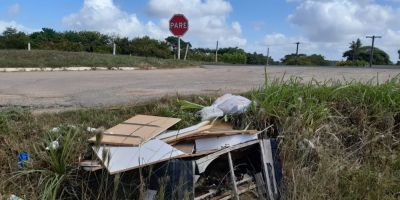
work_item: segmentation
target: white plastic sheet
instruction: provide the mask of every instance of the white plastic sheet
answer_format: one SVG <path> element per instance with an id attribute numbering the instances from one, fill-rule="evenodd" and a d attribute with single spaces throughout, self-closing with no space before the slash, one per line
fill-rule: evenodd
<path id="1" fill-rule="evenodd" d="M 199 112 L 202 119 L 202 121 L 210 120 L 215 118 L 224 116 L 224 112 L 220 109 L 214 106 L 208 106 L 210 107 L 205 107 L 200 111 Z"/>
<path id="2" fill-rule="evenodd" d="M 228 147 L 247 142 L 252 140 L 256 140 L 257 138 L 257 134 L 253 134 L 255 135 L 234 135 L 217 137 L 209 138 L 196 139 L 195 141 L 196 147 L 196 152 L 206 151 L 215 150 L 219 150 Z"/>
<path id="3" fill-rule="evenodd" d="M 94 146 L 92 147 L 97 156 L 101 160 L 108 170 L 110 174 L 126 171 L 137 168 L 138 167 L 156 163 L 171 159 L 178 156 L 185 154 L 170 145 L 162 141 L 157 139 L 153 139 L 145 143 L 141 146 L 130 147 L 114 146 L 102 146 L 98 148 Z M 109 153 L 106 153 L 105 160 L 103 157 L 104 151 Z"/>
<path id="4" fill-rule="evenodd" d="M 214 103 L 211 105 L 218 108 L 224 112 L 224 114 L 231 114 L 242 113 L 246 111 L 249 106 L 250 106 L 251 102 L 250 100 L 244 97 L 238 95 L 226 94 L 216 99 Z"/>

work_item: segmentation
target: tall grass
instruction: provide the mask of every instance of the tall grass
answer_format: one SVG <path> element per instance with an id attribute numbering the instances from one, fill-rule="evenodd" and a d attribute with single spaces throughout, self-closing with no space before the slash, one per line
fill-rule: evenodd
<path id="1" fill-rule="evenodd" d="M 400 83 L 398 77 L 383 83 L 377 84 L 375 79 L 367 83 L 339 81 L 333 81 L 304 83 L 298 78 L 271 80 L 259 89 L 243 94 L 256 102 L 248 113 L 227 117 L 238 128 L 243 127 L 263 129 L 273 124 L 273 129 L 268 129 L 268 136 L 280 138 L 280 157 L 283 163 L 284 181 L 282 191 L 283 199 L 398 199 L 400 194 Z M 71 156 L 71 161 L 64 165 L 55 165 L 51 163 L 66 163 L 62 160 L 54 159 L 42 148 L 35 151 L 34 144 L 44 144 L 43 139 L 54 140 L 48 136 L 47 131 L 60 124 L 77 126 L 80 131 L 87 127 L 110 127 L 138 113 L 183 118 L 182 122 L 173 128 L 186 127 L 195 123 L 198 119 L 192 110 L 181 110 L 182 101 L 177 103 L 176 98 L 164 98 L 159 101 L 140 106 L 125 106 L 109 108 L 83 109 L 58 113 L 46 113 L 35 115 L 23 110 L 13 110 L 5 111 L 0 114 L 0 140 L 3 145 L 0 148 L 1 169 L 0 190 L 7 194 L 13 193 L 29 199 L 38 199 L 44 195 L 51 197 L 63 195 L 72 199 L 104 199 L 137 198 L 140 188 L 138 172 L 124 173 L 119 177 L 108 176 L 105 171 L 88 174 L 76 169 L 78 157 L 90 154 L 86 141 L 90 134 L 82 131 L 75 136 L 72 153 L 64 156 Z M 6 182 L 8 176 L 16 172 L 16 155 L 22 151 L 30 152 L 32 159 L 32 170 L 50 170 L 52 179 L 45 179 L 41 172 L 35 172 L 35 175 L 21 176 L 11 182 Z M 200 105 L 206 105 L 213 101 L 214 97 L 179 97 L 180 100 L 186 100 Z M 64 137 L 68 136 L 68 132 L 64 132 Z"/>

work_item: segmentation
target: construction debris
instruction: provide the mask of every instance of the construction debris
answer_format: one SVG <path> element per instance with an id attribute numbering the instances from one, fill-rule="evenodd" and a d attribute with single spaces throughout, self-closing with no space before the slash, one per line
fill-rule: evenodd
<path id="1" fill-rule="evenodd" d="M 102 144 L 114 145 L 129 146 L 138 146 L 143 143 L 153 138 L 166 130 L 175 124 L 180 121 L 180 119 L 163 117 L 152 116 L 142 115 L 137 115 L 105 131 L 104 132 L 100 142 Z M 93 137 L 88 141 L 94 143 L 96 142 L 96 137 Z"/>
<path id="2" fill-rule="evenodd" d="M 185 198 L 194 199 L 239 199 L 243 193 L 248 193 L 261 199 L 278 199 L 281 176 L 280 166 L 277 157 L 277 150 L 271 139 L 265 139 L 263 131 L 251 130 L 235 130 L 230 124 L 216 120 L 210 121 L 206 120 L 192 126 L 177 130 L 167 130 L 180 121 L 180 119 L 164 117 L 141 115 L 137 115 L 89 139 L 96 156 L 96 160 L 85 160 L 80 162 L 80 167 L 90 172 L 105 168 L 111 174 L 115 174 L 149 166 L 155 167 L 155 171 L 151 175 L 151 181 L 147 183 L 145 194 L 147 199 L 154 199 L 162 184 L 165 199 L 181 199 Z M 227 94 L 217 99 L 212 106 L 203 108 L 203 110 L 210 108 L 222 110 L 226 114 L 246 112 L 251 102 L 244 97 Z M 87 128 L 89 132 L 96 132 L 94 128 Z M 178 184 L 185 183 L 179 186 L 179 192 L 175 191 Z M 164 182 L 160 182 L 163 178 L 167 178 Z M 167 165 L 161 164 L 168 160 Z"/>

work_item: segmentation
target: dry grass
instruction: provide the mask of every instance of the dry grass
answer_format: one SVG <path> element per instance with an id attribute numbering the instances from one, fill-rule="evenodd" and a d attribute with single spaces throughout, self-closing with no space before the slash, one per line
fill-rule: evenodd
<path id="1" fill-rule="evenodd" d="M 262 129 L 272 124 L 274 128 L 270 130 L 269 135 L 280 139 L 280 156 L 283 164 L 284 180 L 282 191 L 282 199 L 400 199 L 400 80 L 394 79 L 384 83 L 333 82 L 301 84 L 298 78 L 286 81 L 271 81 L 264 87 L 259 90 L 250 92 L 245 95 L 257 102 L 248 113 L 229 117 L 230 121 L 238 127 L 245 127 Z M 50 129 L 61 124 L 68 125 L 75 125 L 80 133 L 76 140 L 71 158 L 65 172 L 66 176 L 57 192 L 57 198 L 82 199 L 113 199 L 112 194 L 117 193 L 119 198 L 135 198 L 138 192 L 137 174 L 133 173 L 122 174 L 118 179 L 120 183 L 116 191 L 113 187 L 115 177 L 108 177 L 104 171 L 90 175 L 77 170 L 78 156 L 91 153 L 85 141 L 90 135 L 82 130 L 87 127 L 109 127 L 122 121 L 137 113 L 176 117 L 184 119 L 178 126 L 184 127 L 196 122 L 197 118 L 191 110 L 182 110 L 174 98 L 167 98 L 142 106 L 126 106 L 114 108 L 85 109 L 60 113 L 46 113 L 35 115 L 22 110 L 3 111 L 0 116 L 0 141 L 2 145 L 0 149 L 1 168 L 0 191 L 6 194 L 13 193 L 27 199 L 39 199 L 45 191 L 40 183 L 40 173 L 21 177 L 10 182 L 5 182 L 16 170 L 16 159 L 18 152 L 25 151 L 29 152 L 33 161 L 32 169 L 51 169 L 49 162 L 40 158 L 44 151 L 40 148 Z M 212 98 L 187 97 L 186 100 L 202 105 L 207 105 L 212 102 Z M 34 146 L 38 147 L 36 152 Z"/>
<path id="2" fill-rule="evenodd" d="M 147 69 L 152 67 L 163 68 L 178 68 L 198 66 L 199 62 L 187 61 L 181 61 L 170 59 L 162 59 L 150 57 L 143 57 L 124 55 L 118 55 L 114 56 L 110 54 L 105 54 L 82 52 L 70 52 L 46 50 L 34 50 L 30 51 L 22 50 L 0 50 L 0 68 L 10 67 L 17 68 L 36 67 L 41 68 L 48 67 L 52 68 L 59 67 L 131 67 L 137 67 L 143 69 Z"/>

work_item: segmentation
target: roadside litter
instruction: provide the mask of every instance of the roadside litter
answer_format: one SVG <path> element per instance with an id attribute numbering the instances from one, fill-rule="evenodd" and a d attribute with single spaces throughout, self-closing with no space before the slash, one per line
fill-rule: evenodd
<path id="1" fill-rule="evenodd" d="M 249 193 L 259 199 L 278 199 L 281 174 L 275 140 L 265 138 L 264 131 L 252 130 L 236 130 L 228 123 L 213 119 L 220 116 L 214 113 L 221 111 L 225 114 L 241 113 L 246 111 L 252 102 L 244 97 L 227 94 L 219 98 L 209 107 L 204 107 L 201 112 L 205 113 L 203 121 L 192 126 L 178 130 L 167 130 L 180 121 L 178 118 L 174 118 L 144 115 L 137 115 L 109 129 L 105 130 L 101 134 L 97 134 L 88 140 L 96 156 L 95 160 L 82 160 L 79 167 L 90 172 L 102 169 L 106 169 L 110 174 L 117 174 L 168 161 L 168 165 L 165 165 L 152 174 L 145 193 L 147 199 L 153 199 L 157 194 L 160 179 L 164 176 L 169 177 L 164 190 L 166 199 L 181 199 L 188 196 L 192 199 L 228 199 L 232 198 L 239 199 L 240 194 Z M 183 177 L 186 184 L 180 187 L 180 192 L 172 192 Z M 95 128 L 88 128 L 88 132 L 94 132 Z"/>
<path id="2" fill-rule="evenodd" d="M 24 169 L 26 162 L 30 161 L 29 160 L 29 154 L 26 152 L 21 152 L 20 154 L 19 152 L 18 159 L 18 164 L 17 162 L 18 169 Z"/>
<path id="3" fill-rule="evenodd" d="M 209 120 L 217 117 L 221 117 L 227 114 L 236 114 L 245 112 L 248 108 L 250 106 L 251 102 L 250 100 L 244 97 L 236 95 L 228 94 L 226 94 L 216 99 L 214 103 L 210 106 L 202 108 L 202 109 L 203 110 L 199 111 L 202 121 Z"/>

